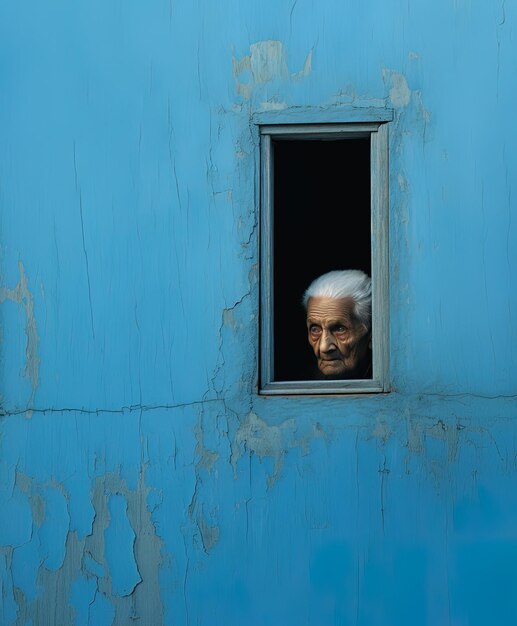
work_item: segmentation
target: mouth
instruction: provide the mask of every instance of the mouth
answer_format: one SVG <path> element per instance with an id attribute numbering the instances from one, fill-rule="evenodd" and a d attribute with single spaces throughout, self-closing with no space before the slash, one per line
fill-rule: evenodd
<path id="1" fill-rule="evenodd" d="M 336 365 L 341 363 L 341 361 L 340 360 L 336 358 L 337 359 L 320 359 L 320 363 L 322 367 Z"/>

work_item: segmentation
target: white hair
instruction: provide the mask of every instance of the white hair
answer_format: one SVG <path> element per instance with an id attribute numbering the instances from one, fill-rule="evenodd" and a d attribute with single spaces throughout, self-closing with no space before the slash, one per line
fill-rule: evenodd
<path id="1" fill-rule="evenodd" d="M 355 302 L 354 313 L 358 320 L 370 330 L 371 324 L 371 281 L 370 277 L 360 270 L 334 270 L 322 275 L 313 281 L 304 293 L 303 300 L 303 304 L 306 310 L 310 297 L 319 297 L 342 298 L 351 297 Z"/>

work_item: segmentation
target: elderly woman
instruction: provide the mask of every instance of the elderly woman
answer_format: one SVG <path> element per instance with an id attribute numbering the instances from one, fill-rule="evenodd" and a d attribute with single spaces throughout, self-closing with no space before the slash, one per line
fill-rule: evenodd
<path id="1" fill-rule="evenodd" d="M 371 279 L 360 270 L 335 270 L 327 273 L 314 280 L 305 292 L 303 300 L 307 315 L 308 340 L 316 357 L 320 378 L 331 379 L 364 379 L 372 377 L 371 329 Z"/>

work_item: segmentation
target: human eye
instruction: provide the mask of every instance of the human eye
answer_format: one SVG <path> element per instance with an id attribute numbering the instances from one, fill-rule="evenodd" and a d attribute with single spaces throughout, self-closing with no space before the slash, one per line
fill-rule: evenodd
<path id="1" fill-rule="evenodd" d="M 348 331 L 348 329 L 345 325 L 341 324 L 336 324 L 333 329 L 334 332 L 340 334 L 342 334 Z"/>
<path id="2" fill-rule="evenodd" d="M 319 335 L 321 332 L 321 327 L 315 324 L 311 324 L 309 327 L 309 331 L 311 335 Z"/>

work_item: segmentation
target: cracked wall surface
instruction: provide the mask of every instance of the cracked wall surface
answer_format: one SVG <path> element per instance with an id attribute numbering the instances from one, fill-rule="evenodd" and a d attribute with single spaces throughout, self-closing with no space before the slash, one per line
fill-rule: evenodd
<path id="1" fill-rule="evenodd" d="M 185 0 L 139 5 L 77 2 L 73 7 L 8 1 L 1 6 L 3 69 L 0 73 L 0 522 L 0 626 L 145 625 L 411 626 L 511 624 L 517 622 L 517 507 L 512 496 L 517 486 L 517 322 L 517 220 L 514 189 L 517 156 L 512 117 L 517 94 L 515 48 L 517 12 L 510 3 L 439 2 L 422 6 L 366 0 L 312 4 L 305 1 L 190 3 Z M 257 118 L 285 123 L 367 116 L 372 110 L 390 112 L 390 394 L 339 397 L 262 397 L 257 392 L 260 220 Z"/>

